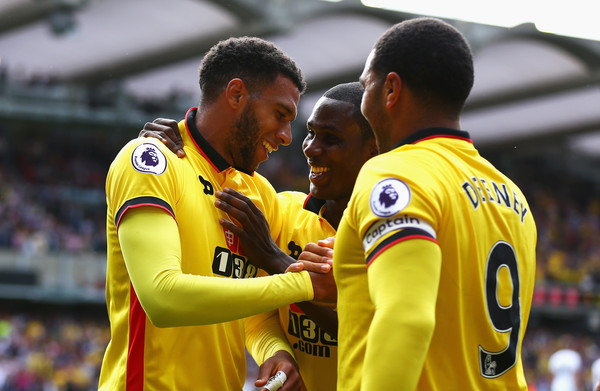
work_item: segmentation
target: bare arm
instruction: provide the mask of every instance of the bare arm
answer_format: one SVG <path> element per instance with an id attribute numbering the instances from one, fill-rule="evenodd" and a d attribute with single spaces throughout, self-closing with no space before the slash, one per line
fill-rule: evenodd
<path id="1" fill-rule="evenodd" d="M 284 273 L 288 267 L 296 261 L 280 249 L 271 237 L 268 224 L 261 211 L 245 196 L 231 189 L 226 189 L 215 194 L 218 199 L 215 205 L 237 220 L 240 225 L 228 220 L 222 220 L 221 224 L 239 237 L 245 253 L 253 264 L 271 274 Z M 314 268 L 317 272 L 309 271 L 315 292 L 315 298 L 321 301 L 332 302 L 331 293 L 336 291 L 330 264 L 326 262 Z M 310 317 L 333 337 L 337 336 L 337 313 L 330 308 L 309 302 L 296 303 Z"/>

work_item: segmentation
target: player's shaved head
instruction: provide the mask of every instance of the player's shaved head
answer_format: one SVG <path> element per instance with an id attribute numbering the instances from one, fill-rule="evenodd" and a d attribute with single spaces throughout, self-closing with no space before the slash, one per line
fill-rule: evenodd
<path id="1" fill-rule="evenodd" d="M 326 91 L 322 97 L 346 102 L 353 105 L 353 116 L 356 122 L 361 128 L 363 138 L 366 139 L 375 137 L 368 122 L 361 112 L 361 103 L 364 90 L 362 86 L 359 82 L 351 82 L 349 83 L 345 83 L 339 84 Z"/>

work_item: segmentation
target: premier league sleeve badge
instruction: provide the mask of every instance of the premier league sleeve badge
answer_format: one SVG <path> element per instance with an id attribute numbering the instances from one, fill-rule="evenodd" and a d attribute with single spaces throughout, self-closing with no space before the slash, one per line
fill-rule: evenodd
<path id="1" fill-rule="evenodd" d="M 387 178 L 378 182 L 372 189 L 370 197 L 370 207 L 372 212 L 379 217 L 390 217 L 401 211 L 409 204 L 411 196 L 410 188 L 405 183 L 398 179 L 394 178 Z"/>
<path id="2" fill-rule="evenodd" d="M 165 172 L 167 165 L 167 161 L 166 157 L 158 147 L 150 143 L 143 143 L 136 147 L 132 153 L 131 160 L 133 167 L 138 171 L 142 173 L 149 173 L 157 175 L 160 175 Z"/>

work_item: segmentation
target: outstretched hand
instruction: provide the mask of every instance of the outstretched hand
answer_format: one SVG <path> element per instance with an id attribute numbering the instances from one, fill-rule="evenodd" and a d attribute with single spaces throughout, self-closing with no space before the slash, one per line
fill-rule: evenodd
<path id="1" fill-rule="evenodd" d="M 238 236 L 245 254 L 254 265 L 264 270 L 270 274 L 275 274 L 284 272 L 287 266 L 295 261 L 294 259 L 287 255 L 276 245 L 271 236 L 268 223 L 265 218 L 262 212 L 249 198 L 238 192 L 230 188 L 226 188 L 221 191 L 217 191 L 215 195 L 217 199 L 215 203 L 216 207 L 227 213 L 240 224 L 239 225 L 227 219 L 221 219 L 220 224 Z"/>
<path id="2" fill-rule="evenodd" d="M 146 122 L 143 129 L 139 133 L 138 137 L 150 137 L 158 139 L 180 158 L 185 156 L 185 153 L 183 149 L 183 141 L 180 134 L 178 126 L 178 122 L 172 119 L 157 118 L 152 122 Z"/>

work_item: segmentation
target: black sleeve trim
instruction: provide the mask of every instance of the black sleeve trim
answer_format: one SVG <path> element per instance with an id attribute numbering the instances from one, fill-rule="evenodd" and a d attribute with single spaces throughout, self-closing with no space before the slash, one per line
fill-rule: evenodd
<path id="1" fill-rule="evenodd" d="M 136 197 L 138 198 L 131 199 L 125 202 L 118 211 L 115 216 L 115 226 L 118 227 L 121 219 L 124 214 L 128 209 L 143 206 L 152 206 L 161 208 L 165 210 L 175 218 L 174 212 L 170 205 L 165 201 L 159 198 L 155 197 Z"/>
<path id="2" fill-rule="evenodd" d="M 386 249 L 398 243 L 406 240 L 419 238 L 433 241 L 437 243 L 437 240 L 430 234 L 426 231 L 421 229 L 415 228 L 406 228 L 392 235 L 384 240 L 371 251 L 371 253 L 367 256 L 366 261 L 367 266 L 380 254 Z"/>

